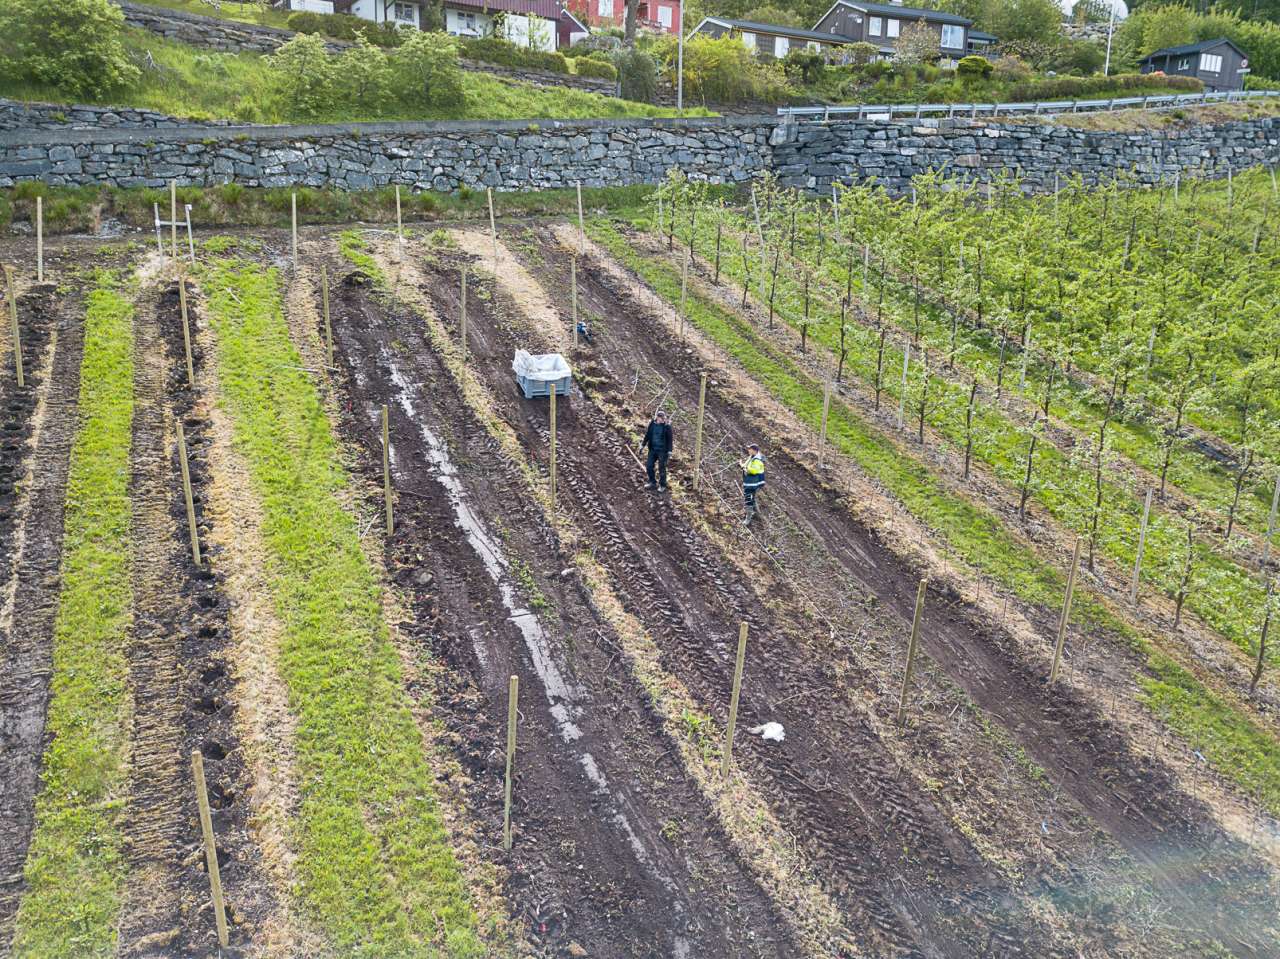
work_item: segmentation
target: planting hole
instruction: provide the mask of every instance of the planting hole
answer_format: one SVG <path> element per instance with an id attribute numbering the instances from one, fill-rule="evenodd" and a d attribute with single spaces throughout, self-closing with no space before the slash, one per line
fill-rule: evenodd
<path id="1" fill-rule="evenodd" d="M 225 746 L 214 740 L 208 740 L 201 744 L 201 751 L 205 758 L 210 760 L 217 761 L 224 759 L 227 755 L 227 750 Z"/>
<path id="2" fill-rule="evenodd" d="M 201 674 L 201 682 L 206 685 L 212 684 L 222 678 L 226 675 L 225 667 L 220 664 L 216 664 L 205 669 Z"/>

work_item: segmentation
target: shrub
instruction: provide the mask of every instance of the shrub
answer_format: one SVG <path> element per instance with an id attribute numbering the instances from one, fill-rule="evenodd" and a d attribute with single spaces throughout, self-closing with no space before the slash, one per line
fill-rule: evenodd
<path id="1" fill-rule="evenodd" d="M 123 13 L 108 0 L 62 0 L 49 5 L 35 0 L 3 0 L 0 4 L 0 73 L 51 85 L 72 98 L 98 97 L 131 84 L 139 78 L 141 72 L 130 61 L 122 41 Z"/>
<path id="2" fill-rule="evenodd" d="M 287 20 L 288 27 L 300 33 L 315 34 L 350 42 L 361 36 L 378 47 L 394 47 L 403 42 L 404 34 L 392 22 L 374 23 L 353 15 L 343 14 L 322 14 L 302 11 L 291 14 Z"/>
<path id="3" fill-rule="evenodd" d="M 791 93 L 780 65 L 760 63 L 746 48 L 738 38 L 730 35 L 714 38 L 699 35 L 686 39 L 684 54 L 684 85 L 687 96 L 704 102 L 730 104 L 753 100 L 776 103 L 785 101 Z M 676 71 L 676 40 L 671 37 L 663 37 L 652 46 L 663 65 L 663 71 L 674 84 Z"/>
<path id="4" fill-rule="evenodd" d="M 999 59 L 994 65 L 993 74 L 995 78 L 1003 82 L 1010 83 L 1022 82 L 1030 79 L 1033 75 L 1032 68 L 1016 55 L 1010 54 Z"/>
<path id="5" fill-rule="evenodd" d="M 651 103 L 656 99 L 657 85 L 657 74 L 655 62 L 648 54 L 633 48 L 627 48 L 619 51 L 614 57 L 614 62 L 621 84 L 621 94 L 624 99 L 645 103 Z"/>
<path id="6" fill-rule="evenodd" d="M 956 66 L 956 75 L 965 80 L 981 80 L 990 76 L 994 68 L 992 63 L 983 56 L 971 55 L 961 59 Z"/>
<path id="7" fill-rule="evenodd" d="M 387 54 L 360 34 L 354 45 L 340 55 L 337 66 L 338 81 L 342 84 L 345 102 L 367 109 L 376 109 L 388 95 L 391 81 L 389 60 Z"/>
<path id="8" fill-rule="evenodd" d="M 1083 76 L 1089 76 L 1099 71 L 1103 65 L 1106 54 L 1100 45 L 1086 41 L 1076 41 L 1066 40 L 1050 53 L 1045 60 L 1044 68 L 1055 72 Z"/>
<path id="9" fill-rule="evenodd" d="M 464 57 L 514 68 L 541 69 L 565 74 L 569 72 L 567 60 L 562 53 L 536 50 L 512 43 L 499 37 L 490 36 L 477 38 L 464 38 L 461 42 L 461 52 Z"/>
<path id="10" fill-rule="evenodd" d="M 618 70 L 610 63 L 586 57 L 575 60 L 575 68 L 577 75 L 585 77 L 593 77 L 616 81 L 618 77 Z"/>
<path id="11" fill-rule="evenodd" d="M 825 71 L 826 63 L 821 53 L 803 48 L 799 48 L 790 51 L 783 62 L 783 68 L 785 75 L 789 81 L 799 84 L 812 84 L 821 80 Z"/>
<path id="12" fill-rule="evenodd" d="M 392 64 L 396 82 L 401 96 L 411 100 L 418 99 L 434 107 L 454 106 L 462 103 L 464 96 L 462 71 L 459 62 L 457 41 L 452 37 L 444 33 L 416 31 L 393 53 Z"/>
<path id="13" fill-rule="evenodd" d="M 324 38 L 314 34 L 299 34 L 280 47 L 268 59 L 273 92 L 287 108 L 306 116 L 314 116 L 330 110 L 338 100 L 334 86 L 334 62 L 326 51 Z"/>
<path id="14" fill-rule="evenodd" d="M 938 36 L 922 19 L 902 26 L 893 57 L 894 63 L 907 65 L 934 62 L 939 58 L 940 53 Z"/>
<path id="15" fill-rule="evenodd" d="M 869 65 L 879 54 L 878 48 L 874 44 L 864 41 L 858 41 L 842 48 L 843 59 L 847 62 L 859 66 Z"/>

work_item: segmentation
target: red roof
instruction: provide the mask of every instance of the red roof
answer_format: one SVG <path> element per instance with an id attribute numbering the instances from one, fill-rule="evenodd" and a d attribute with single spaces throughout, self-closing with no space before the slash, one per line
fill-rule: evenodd
<path id="1" fill-rule="evenodd" d="M 444 5 L 448 7 L 462 8 L 487 12 L 505 12 L 517 14 L 534 14 L 544 18 L 554 20 L 560 18 L 563 8 L 559 0 L 445 0 Z"/>

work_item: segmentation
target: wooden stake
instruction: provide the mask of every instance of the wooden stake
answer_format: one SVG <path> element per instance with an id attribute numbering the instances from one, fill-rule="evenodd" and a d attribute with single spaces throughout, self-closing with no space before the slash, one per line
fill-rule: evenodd
<path id="1" fill-rule="evenodd" d="M 904 348 L 904 359 L 899 407 L 897 417 L 897 427 L 900 431 L 904 425 L 905 404 L 906 400 L 911 344 L 907 341 Z"/>
<path id="2" fill-rule="evenodd" d="M 549 464 L 550 482 L 550 493 L 553 511 L 555 506 L 556 498 L 557 434 L 556 409 L 557 384 L 553 381 L 550 385 L 549 402 L 550 448 Z"/>
<path id="3" fill-rule="evenodd" d="M 820 470 L 823 468 L 824 464 L 828 417 L 830 404 L 831 392 L 831 383 L 828 381 L 824 383 L 823 401 L 820 432 L 820 438 L 818 464 Z"/>
<path id="4" fill-rule="evenodd" d="M 583 206 L 581 182 L 576 183 L 577 202 L 579 225 L 579 254 L 585 254 L 585 230 Z"/>
<path id="5" fill-rule="evenodd" d="M 214 908 L 215 920 L 219 945 L 224 949 L 229 946 L 229 938 L 222 887 L 203 765 L 203 757 L 199 750 L 193 750 L 191 756 L 194 783 L 195 782 L 201 827 Z"/>
<path id="6" fill-rule="evenodd" d="M 171 214 L 171 253 L 175 263 L 177 260 L 177 218 L 176 179 L 171 179 L 170 184 Z"/>
<path id="7" fill-rule="evenodd" d="M 576 256 L 571 259 L 571 310 L 572 342 L 575 349 L 577 348 L 579 340 L 578 327 L 578 304 L 577 281 L 577 258 Z"/>
<path id="8" fill-rule="evenodd" d="M 395 189 L 396 223 L 397 227 L 397 239 L 402 249 L 404 240 L 402 222 L 402 215 L 400 186 L 396 184 Z"/>
<path id="9" fill-rule="evenodd" d="M 496 223 L 493 194 L 492 188 L 488 186 L 487 191 L 488 206 L 491 229 L 492 255 L 492 270 L 496 282 L 497 273 L 496 269 L 497 253 L 497 246 Z"/>
<path id="10" fill-rule="evenodd" d="M 1049 680 L 1050 684 L 1056 683 L 1059 673 L 1061 658 L 1064 646 L 1081 551 L 1081 538 L 1077 537 L 1075 543 L 1071 565 L 1066 586 L 1063 606 L 1058 627 L 1054 653 Z"/>
<path id="11" fill-rule="evenodd" d="M 393 501 L 389 447 L 389 414 L 388 407 L 384 404 L 381 409 L 385 505 L 386 519 L 386 532 L 388 536 L 392 536 L 394 532 Z"/>
<path id="12" fill-rule="evenodd" d="M 722 777 L 728 778 L 732 759 L 733 740 L 735 731 L 748 632 L 748 624 L 744 621 L 740 625 L 737 653 L 730 703 L 728 723 L 723 751 L 721 769 Z"/>
<path id="13" fill-rule="evenodd" d="M 178 278 L 178 287 L 182 325 L 183 329 L 184 345 L 188 382 L 188 387 L 194 387 L 194 373 L 188 307 L 185 286 L 185 273 L 179 269 Z"/>
<path id="14" fill-rule="evenodd" d="M 511 675 L 509 682 L 509 695 L 505 774 L 504 801 L 503 849 L 509 851 L 512 847 L 511 812 L 513 766 L 517 744 L 518 694 L 518 675 Z"/>
<path id="15" fill-rule="evenodd" d="M 1264 574 L 1268 563 L 1277 520 L 1277 515 L 1280 510 L 1280 472 L 1278 472 L 1270 511 L 1267 534 L 1264 544 L 1262 563 Z"/>
<path id="16" fill-rule="evenodd" d="M 907 657 L 900 694 L 900 699 L 896 717 L 896 724 L 901 725 L 904 720 L 907 696 L 912 675 L 918 644 L 921 623 L 928 582 L 928 578 L 922 578 L 919 583 L 908 648 Z"/>
<path id="17" fill-rule="evenodd" d="M 23 360 L 22 361 L 20 330 L 17 311 L 14 281 L 12 268 L 6 263 L 3 268 L 5 278 L 11 323 L 14 357 L 17 383 L 20 388 L 25 387 Z"/>
<path id="18" fill-rule="evenodd" d="M 43 198 L 37 195 L 36 200 L 36 234 L 37 256 L 37 281 L 43 283 L 44 279 L 43 256 Z"/>
<path id="19" fill-rule="evenodd" d="M 467 265 L 464 261 L 461 269 L 460 292 L 460 346 L 462 363 L 465 364 L 467 359 L 467 336 L 466 332 L 467 322 Z"/>
<path id="20" fill-rule="evenodd" d="M 193 495 L 183 426 L 180 419 L 177 424 L 177 434 L 178 450 L 187 516 L 193 561 L 196 566 L 200 566 L 202 562 L 196 515 L 194 508 Z"/>
<path id="21" fill-rule="evenodd" d="M 694 454 L 694 465 L 695 469 L 693 486 L 696 491 L 700 488 L 702 452 L 702 444 L 707 382 L 707 372 L 702 372 L 700 376 L 700 387 L 696 427 Z"/>
<path id="22" fill-rule="evenodd" d="M 687 291 L 689 267 L 691 256 L 691 252 L 687 252 L 683 265 L 680 304 L 680 325 L 679 334 L 681 339 L 683 339 L 685 326 L 687 303 Z"/>
<path id="23" fill-rule="evenodd" d="M 329 292 L 327 274 L 327 268 L 322 262 L 321 267 L 321 279 L 322 305 L 326 347 L 326 364 L 328 368 L 332 368 L 334 363 L 334 354 L 333 339 L 330 315 Z"/>
<path id="24" fill-rule="evenodd" d="M 1140 531 L 1130 591 L 1130 603 L 1136 603 L 1138 596 L 1141 570 L 1149 519 L 1153 490 L 1149 489 L 1146 494 L 1140 527 Z"/>
<path id="25" fill-rule="evenodd" d="M 296 271 L 298 262 L 297 255 L 297 196 L 295 191 L 291 195 L 291 254 L 292 266 Z"/>

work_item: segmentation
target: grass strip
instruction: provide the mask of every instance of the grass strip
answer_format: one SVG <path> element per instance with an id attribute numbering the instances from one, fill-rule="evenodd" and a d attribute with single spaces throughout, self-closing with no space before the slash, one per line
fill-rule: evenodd
<path id="1" fill-rule="evenodd" d="M 901 450 L 838 400 L 830 408 L 827 442 L 853 460 L 974 568 L 986 574 L 1024 601 L 1051 609 L 1060 605 L 1066 577 L 1014 537 L 993 512 L 950 492 L 926 465 Z M 1079 588 L 1073 608 L 1073 622 L 1087 632 L 1104 632 L 1120 639 L 1145 657 L 1147 672 L 1139 677 L 1142 701 L 1212 763 L 1218 771 L 1275 813 L 1280 813 L 1280 741 L 1223 700 L 1131 626 L 1117 617 L 1090 589 Z M 816 430 L 821 421 L 822 388 L 776 346 L 762 339 L 744 318 L 723 308 L 691 288 L 687 303 L 687 318 L 795 414 Z M 595 219 L 589 224 L 590 235 L 617 259 L 637 273 L 666 303 L 679 303 L 681 272 L 665 260 L 638 253 L 610 223 Z"/>
<path id="2" fill-rule="evenodd" d="M 16 916 L 14 955 L 26 957 L 108 956 L 115 954 L 116 925 L 125 871 L 122 830 L 129 713 L 125 652 L 132 600 L 127 544 L 130 524 L 129 461 L 133 405 L 132 302 L 114 276 L 101 272 L 87 300 L 78 425 L 69 460 L 59 603 L 54 627 L 51 688 L 46 731 L 51 740 L 43 758 L 42 790 L 36 800 L 35 826 L 25 868 L 28 889 Z"/>
<path id="3" fill-rule="evenodd" d="M 378 577 L 361 549 L 356 519 L 344 506 L 351 489 L 317 391 L 288 335 L 277 273 L 246 260 L 221 257 L 203 269 L 210 319 L 216 338 L 222 402 L 232 418 L 234 442 L 247 461 L 254 490 L 262 502 L 271 591 L 285 630 L 280 668 L 297 722 L 297 761 L 301 798 L 297 824 L 299 900 L 343 956 L 478 956 L 484 954 L 470 901 L 438 810 L 422 740 L 403 690 L 400 664 L 384 623 Z"/>

